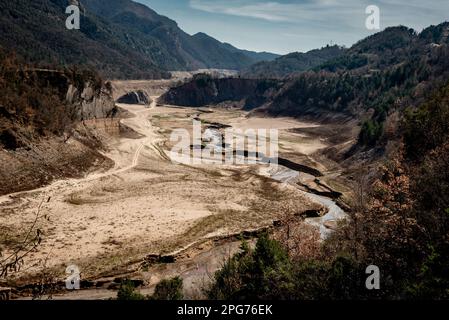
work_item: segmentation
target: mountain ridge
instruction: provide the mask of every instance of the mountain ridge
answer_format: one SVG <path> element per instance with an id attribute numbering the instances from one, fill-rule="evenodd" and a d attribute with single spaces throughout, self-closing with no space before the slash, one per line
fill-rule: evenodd
<path id="1" fill-rule="evenodd" d="M 82 65 L 97 69 L 103 77 L 112 78 L 142 79 L 165 78 L 170 76 L 169 72 L 174 70 L 189 71 L 208 68 L 240 70 L 269 55 L 263 54 L 258 58 L 258 53 L 239 49 L 223 43 L 205 34 L 191 36 L 179 28 L 177 23 L 142 4 L 129 0 L 81 0 L 77 2 L 81 8 L 80 30 L 66 30 L 65 21 L 68 16 L 65 12 L 66 7 L 72 2 L 68 0 L 36 0 L 31 2 L 24 0 L 18 0 L 13 2 L 0 1 L 0 8 L 3 14 L 0 20 L 0 46 L 7 50 L 13 50 L 28 63 L 38 66 L 56 65 L 62 67 L 74 65 Z"/>
<path id="2" fill-rule="evenodd" d="M 166 104 L 200 107 L 204 101 L 208 104 L 216 104 L 229 100 L 229 88 L 233 88 L 234 84 L 248 78 L 253 80 L 249 91 L 239 93 L 245 107 L 253 108 L 272 116 L 310 117 L 320 119 L 339 116 L 368 121 L 362 128 L 361 142 L 372 147 L 382 137 L 385 124 L 389 116 L 398 110 L 402 110 L 422 102 L 429 92 L 436 90 L 447 81 L 449 66 L 449 23 L 445 22 L 436 26 L 431 26 L 418 33 L 411 29 L 402 26 L 389 28 L 358 42 L 351 48 L 343 50 L 341 55 L 309 70 L 273 79 L 270 83 L 259 77 L 246 77 L 244 73 L 237 79 L 215 79 L 209 76 L 196 77 L 191 82 L 172 89 L 161 98 Z M 268 66 L 273 63 L 263 63 Z"/>
<path id="3" fill-rule="evenodd" d="M 332 46 L 329 45 L 320 49 L 315 49 L 304 53 L 298 52 L 294 52 L 278 57 L 271 61 L 265 61 L 259 62 L 243 70 L 241 73 L 243 77 L 260 78 L 266 77 L 273 78 L 281 78 L 295 73 L 309 70 L 327 61 L 341 56 L 345 51 L 345 49 L 336 45 Z"/>

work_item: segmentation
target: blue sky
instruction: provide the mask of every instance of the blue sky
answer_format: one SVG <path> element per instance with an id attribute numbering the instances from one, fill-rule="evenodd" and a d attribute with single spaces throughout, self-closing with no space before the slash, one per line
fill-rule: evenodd
<path id="1" fill-rule="evenodd" d="M 364 37 L 375 32 L 366 29 L 365 22 L 367 15 L 364 11 L 368 5 L 376 5 L 380 8 L 381 18 L 381 30 L 389 26 L 404 25 L 414 28 L 419 31 L 427 26 L 449 20 L 449 0 L 136 0 L 147 5 L 159 13 L 175 20 L 183 30 L 191 34 L 198 32 L 204 32 L 224 42 L 228 42 L 239 48 L 258 51 L 268 51 L 283 54 L 296 51 L 306 51 L 324 46 L 331 43 L 349 46 Z"/>

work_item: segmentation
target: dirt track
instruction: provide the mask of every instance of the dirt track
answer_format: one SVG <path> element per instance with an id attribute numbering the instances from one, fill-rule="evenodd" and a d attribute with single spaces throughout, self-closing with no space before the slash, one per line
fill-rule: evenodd
<path id="1" fill-rule="evenodd" d="M 38 190 L 0 197 L 0 224 L 19 237 L 35 217 L 36 209 L 41 201 L 50 197 L 52 201 L 44 204 L 38 226 L 44 233 L 43 241 L 38 250 L 27 257 L 21 276 L 26 272 L 30 274 L 49 268 L 62 275 L 67 265 L 75 264 L 80 267 L 85 277 L 95 277 L 106 272 L 118 272 L 132 262 L 141 259 L 147 255 L 171 252 L 204 238 L 228 234 L 272 224 L 280 213 L 304 211 L 316 206 L 295 188 L 267 180 L 252 166 L 227 167 L 201 166 L 192 167 L 173 163 L 167 159 L 165 153 L 167 134 L 174 127 L 189 126 L 198 111 L 190 109 L 158 107 L 153 103 L 152 107 L 120 105 L 136 117 L 122 120 L 124 124 L 143 136 L 138 139 L 119 138 L 109 141 L 109 152 L 105 155 L 115 161 L 115 168 L 106 172 L 97 172 L 82 179 L 62 180 Z M 218 112 L 214 117 L 227 117 L 233 114 Z"/>

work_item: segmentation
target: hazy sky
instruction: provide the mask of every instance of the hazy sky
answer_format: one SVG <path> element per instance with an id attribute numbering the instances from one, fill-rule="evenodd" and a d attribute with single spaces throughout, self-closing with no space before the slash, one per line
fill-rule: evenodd
<path id="1" fill-rule="evenodd" d="M 282 54 L 295 51 L 306 51 L 324 46 L 331 43 L 349 46 L 373 32 L 366 29 L 365 24 L 367 16 L 365 10 L 368 5 L 376 5 L 380 8 L 381 18 L 381 30 L 388 26 L 405 25 L 419 30 L 432 24 L 438 24 L 449 19 L 449 0 L 136 0 L 147 5 L 159 13 L 175 20 L 183 30 L 191 34 L 198 32 L 204 32 L 224 42 L 228 42 L 239 48 L 260 51 L 269 51 Z"/>

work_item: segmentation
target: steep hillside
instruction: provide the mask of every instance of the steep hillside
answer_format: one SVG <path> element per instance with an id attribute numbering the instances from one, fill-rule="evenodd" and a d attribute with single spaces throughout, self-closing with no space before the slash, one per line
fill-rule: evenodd
<path id="1" fill-rule="evenodd" d="M 227 101 L 239 102 L 240 106 L 246 109 L 252 109 L 257 107 L 268 101 L 275 92 L 281 88 L 282 82 L 276 80 L 256 79 L 230 78 L 215 78 L 210 75 L 202 74 L 194 76 L 193 80 L 178 87 L 170 90 L 160 98 L 160 102 L 180 106 L 197 107 L 212 104 L 216 104 Z"/>
<path id="2" fill-rule="evenodd" d="M 449 23 L 444 23 L 426 29 L 419 34 L 405 27 L 391 28 L 360 41 L 337 58 L 329 61 L 309 71 L 293 75 L 281 81 L 272 81 L 271 88 L 265 88 L 262 98 L 258 100 L 260 106 L 250 105 L 273 116 L 283 116 L 327 118 L 337 116 L 351 117 L 364 121 L 360 138 L 361 144 L 371 147 L 383 140 L 388 141 L 383 132 L 390 116 L 397 111 L 403 111 L 406 107 L 420 104 L 430 92 L 449 82 L 449 47 L 448 43 Z M 197 91 L 202 96 L 208 86 L 191 86 L 187 84 L 172 90 L 166 95 L 166 99 L 175 104 L 199 106 L 203 103 L 220 102 L 218 98 L 223 97 L 220 91 L 220 86 L 215 85 L 214 90 L 208 91 L 214 98 L 195 100 L 196 92 L 182 93 L 186 91 Z M 234 78 L 227 81 L 237 83 L 245 80 Z M 246 97 L 252 97 L 251 89 L 246 93 Z M 280 57 L 273 63 L 285 59 Z"/>
<path id="3" fill-rule="evenodd" d="M 28 63 L 32 63 L 39 66 L 56 65 L 62 66 L 77 65 L 83 65 L 92 67 L 100 71 L 103 76 L 114 78 L 118 77 L 133 78 L 153 78 L 168 77 L 169 75 L 154 64 L 152 58 L 143 53 L 133 49 L 133 33 L 113 25 L 87 11 L 81 18 L 81 30 L 67 30 L 65 26 L 67 0 L 39 0 L 33 1 L 21 0 L 13 1 L 1 0 L 0 5 L 1 14 L 0 21 L 0 46 L 7 50 L 14 51 Z M 153 39 L 141 39 L 146 46 L 152 45 Z"/>
<path id="4" fill-rule="evenodd" d="M 281 78 L 295 73 L 309 70 L 320 65 L 329 60 L 339 57 L 344 54 L 345 50 L 338 46 L 328 46 L 323 48 L 310 51 L 306 53 L 298 53 L 300 52 L 291 53 L 287 55 L 279 57 L 273 61 L 266 61 L 257 63 L 242 71 L 242 76 L 256 78 Z"/>
<path id="5" fill-rule="evenodd" d="M 54 65 L 64 66 L 75 65 L 85 65 L 96 69 L 104 76 L 110 78 L 167 78 L 170 70 L 193 70 L 205 68 L 233 69 L 238 70 L 261 60 L 257 53 L 243 51 L 222 43 L 204 34 L 191 36 L 180 29 L 176 22 L 158 14 L 146 6 L 127 0 L 78 0 L 82 12 L 80 30 L 67 30 L 65 26 L 66 15 L 65 10 L 70 0 L 37 0 L 32 2 L 24 0 L 11 1 L 0 0 L 0 8 L 2 15 L 0 19 L 0 46 L 8 50 L 15 50 L 25 61 L 39 66 Z"/>
<path id="6" fill-rule="evenodd" d="M 434 26 L 434 25 L 429 27 L 425 29 L 419 34 L 419 38 L 423 41 L 428 42 L 426 43 L 443 44 L 449 44 L 449 22 L 444 22 L 444 23 Z"/>
<path id="7" fill-rule="evenodd" d="M 15 192 L 38 187 L 56 178 L 80 176 L 92 167 L 108 167 L 112 163 L 97 151 L 103 147 L 97 132 L 89 128 L 88 121 L 98 121 L 97 124 L 109 132 L 118 131 L 118 120 L 114 120 L 119 112 L 111 96 L 110 88 L 95 74 L 87 71 L 38 69 L 21 67 L 13 57 L 0 53 L 0 89 L 2 93 L 0 100 L 0 179 L 2 183 L 0 187 L 0 194 Z"/>
<path id="8" fill-rule="evenodd" d="M 176 22 L 166 17 L 159 15 L 154 11 L 144 5 L 128 0 L 81 0 L 86 9 L 116 25 L 121 28 L 139 33 L 136 39 L 155 39 L 156 46 L 150 47 L 136 44 L 135 49 L 147 53 L 163 51 L 157 56 L 153 56 L 153 60 L 159 66 L 167 70 L 187 70 L 207 68 L 233 69 L 238 70 L 256 62 L 261 58 L 253 58 L 257 53 L 237 49 L 229 45 L 220 42 L 204 33 L 198 33 L 191 36 L 179 28 Z"/>

